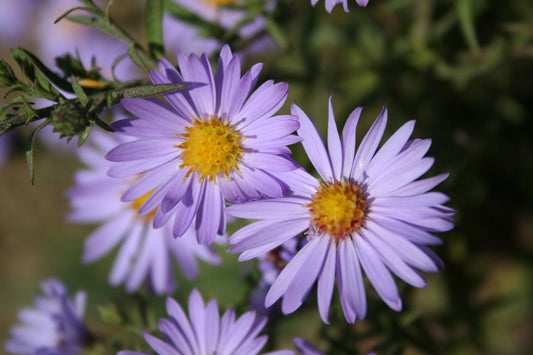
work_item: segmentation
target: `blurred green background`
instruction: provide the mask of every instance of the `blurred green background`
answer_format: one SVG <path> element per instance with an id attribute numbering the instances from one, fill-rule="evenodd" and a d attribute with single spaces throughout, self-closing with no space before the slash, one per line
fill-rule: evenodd
<path id="1" fill-rule="evenodd" d="M 452 175 L 437 189 L 451 196 L 449 206 L 457 210 L 455 229 L 442 235 L 444 245 L 434 248 L 447 266 L 436 275 L 428 275 L 429 286 L 425 289 L 414 289 L 399 282 L 405 309 L 400 314 L 388 309 L 369 288 L 369 310 L 367 319 L 352 326 L 347 326 L 338 314 L 331 317 L 340 321 L 327 328 L 321 324 L 314 300 L 291 316 L 279 321 L 271 336 L 271 346 L 289 346 L 292 336 L 303 336 L 327 351 L 335 343 L 337 354 L 376 350 L 380 353 L 533 354 L 533 126 L 531 114 L 533 110 L 533 2 L 525 0 L 494 1 L 446 0 L 371 0 L 368 8 L 359 8 L 350 0 L 351 13 L 344 13 L 339 5 L 330 15 L 323 9 L 323 0 L 314 8 L 305 0 L 281 1 L 272 16 L 283 32 L 279 33 L 283 46 L 276 52 L 246 57 L 245 68 L 258 61 L 266 63 L 260 81 L 271 79 L 289 82 L 289 98 L 281 112 L 288 113 L 290 103 L 295 102 L 315 120 L 321 131 L 325 132 L 328 96 L 332 95 L 339 128 L 355 106 L 364 106 L 358 137 L 370 126 L 384 104 L 390 110 L 386 137 L 408 120 L 417 119 L 414 137 L 431 138 L 433 143 L 429 154 L 437 159 L 429 175 L 449 171 Z M 97 305 L 128 299 L 125 291 L 108 287 L 107 278 L 113 256 L 85 267 L 79 263 L 83 240 L 94 227 L 67 224 L 63 219 L 69 208 L 63 194 L 72 183 L 72 174 L 81 167 L 74 155 L 39 146 L 36 151 L 36 184 L 30 184 L 23 152 L 29 130 L 16 131 L 16 149 L 0 171 L 0 338 L 7 339 L 9 326 L 15 323 L 17 309 L 30 305 L 39 281 L 54 275 L 62 279 L 72 291 L 84 289 L 89 293 L 88 323 L 98 327 L 102 324 L 97 311 Z M 216 296 L 223 307 L 236 306 L 242 309 L 248 287 L 244 277 L 254 263 L 237 264 L 235 256 L 228 254 L 220 267 L 204 265 L 198 282 L 182 280 L 176 298 L 183 302 L 193 287 L 197 287 L 206 299 Z M 143 40 L 142 29 L 137 24 L 142 13 L 142 1 L 136 1 L 132 8 L 126 0 L 116 0 L 113 14 L 134 35 Z M 143 291 L 142 299 L 153 305 L 154 313 L 162 316 L 161 301 Z M 310 168 L 300 147 L 294 147 L 296 160 Z M 1 56 L 10 62 L 8 50 L 3 45 Z M 26 43 L 30 48 L 37 38 Z"/>

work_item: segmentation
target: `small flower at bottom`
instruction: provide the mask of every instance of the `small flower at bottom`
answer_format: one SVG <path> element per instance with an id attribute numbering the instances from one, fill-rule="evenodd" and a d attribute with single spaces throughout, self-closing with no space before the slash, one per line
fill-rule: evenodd
<path id="1" fill-rule="evenodd" d="M 11 338 L 5 342 L 4 347 L 8 353 L 21 355 L 34 354 L 61 355 L 65 354 L 76 355 L 81 353 L 83 345 L 88 341 L 89 335 L 87 330 L 82 321 L 85 306 L 86 294 L 81 291 L 77 292 L 73 299 L 69 298 L 68 292 L 64 284 L 57 279 L 51 278 L 41 283 L 42 295 L 35 296 L 34 307 L 22 309 L 17 315 L 23 325 L 12 327 L 10 331 Z"/>
<path id="2" fill-rule="evenodd" d="M 300 355 L 323 355 L 325 354 L 313 345 L 305 340 L 301 338 L 293 338 L 293 343 L 297 350 Z"/>
<path id="3" fill-rule="evenodd" d="M 210 300 L 206 306 L 198 290 L 193 290 L 189 297 L 189 320 L 178 303 L 173 298 L 167 298 L 166 305 L 169 319 L 163 318 L 159 320 L 159 328 L 164 337 L 164 341 L 145 332 L 144 337 L 146 341 L 155 352 L 159 355 L 181 354 L 188 355 L 202 355 L 206 354 L 229 355 L 253 355 L 258 354 L 268 340 L 266 335 L 257 336 L 265 325 L 267 321 L 266 317 L 256 319 L 254 311 L 247 312 L 236 320 L 234 309 L 228 310 L 220 317 L 217 303 L 215 299 Z M 133 351 L 121 351 L 116 355 L 143 355 L 145 354 Z M 290 351 L 280 351 L 269 354 L 284 355 L 294 354 Z"/>
<path id="4" fill-rule="evenodd" d="M 236 217 L 260 220 L 240 229 L 230 238 L 231 252 L 242 252 L 239 261 L 261 256 L 303 232 L 307 234 L 308 242 L 287 264 L 276 279 L 267 294 L 265 304 L 268 308 L 283 296 L 282 310 L 286 315 L 299 308 L 317 279 L 318 310 L 323 321 L 327 323 L 334 285 L 336 280 L 345 319 L 350 323 L 365 317 L 367 308 L 362 269 L 380 297 L 394 310 L 400 311 L 402 304 L 395 282 L 389 270 L 414 287 L 426 287 L 426 281 L 415 269 L 434 273 L 443 263 L 427 245 L 440 244 L 441 240 L 431 233 L 453 229 L 452 217 L 455 211 L 443 205 L 449 198 L 440 192 L 427 192 L 447 178 L 447 173 L 417 181 L 433 164 L 433 158 L 424 157 L 430 146 L 430 140 L 409 139 L 414 127 L 414 121 L 407 122 L 399 129 L 378 149 L 387 122 L 387 110 L 383 110 L 361 142 L 356 152 L 356 127 L 361 109 L 354 110 L 348 119 L 342 133 L 342 140 L 338 133 L 330 98 L 329 107 L 327 151 L 314 124 L 298 106 L 292 105 L 292 113 L 299 117 L 300 125 L 299 133 L 305 150 L 322 180 L 299 172 L 299 184 L 290 187 L 296 194 L 286 197 L 236 204 L 228 208 L 228 213 Z"/>
<path id="5" fill-rule="evenodd" d="M 152 71 L 150 75 L 154 84 L 179 83 L 189 84 L 191 88 L 164 95 L 170 105 L 156 99 L 124 99 L 121 104 L 138 118 L 117 121 L 113 126 L 116 132 L 136 138 L 136 140 L 119 145 L 107 153 L 107 159 L 117 163 L 109 170 L 110 176 L 144 176 L 134 183 L 123 196 L 124 201 L 133 201 L 152 191 L 140 209 L 147 213 L 156 208 L 162 213 L 180 216 L 174 219 L 172 229 L 174 237 L 181 237 L 191 226 L 196 231 L 198 240 L 201 244 L 210 244 L 217 234 L 225 234 L 225 201 L 238 202 L 265 197 L 278 197 L 287 192 L 288 181 L 281 181 L 275 176 L 279 173 L 294 170 L 298 166 L 290 157 L 290 150 L 286 147 L 301 140 L 291 133 L 299 127 L 295 116 L 287 115 L 273 116 L 283 104 L 287 96 L 287 84 L 267 81 L 254 91 L 254 87 L 261 69 L 260 63 L 255 65 L 241 77 L 241 65 L 238 57 L 233 55 L 227 45 L 221 51 L 215 75 L 205 53 L 200 58 L 193 54 L 187 57 L 183 52 L 178 52 L 179 73 L 166 59 L 159 62 L 159 71 Z M 163 225 L 156 220 L 153 225 L 157 228 Z"/>
<path id="6" fill-rule="evenodd" d="M 196 257 L 212 264 L 218 264 L 221 260 L 212 247 L 197 243 L 195 229 L 189 228 L 180 239 L 173 238 L 171 228 L 168 224 L 159 229 L 153 229 L 152 224 L 155 219 L 171 217 L 157 210 L 142 216 L 138 213 L 139 207 L 151 196 L 150 192 L 130 202 L 122 202 L 119 197 L 136 181 L 142 179 L 142 175 L 135 178 L 112 178 L 106 174 L 112 164 L 104 158 L 104 153 L 119 143 L 126 141 L 128 138 L 94 130 L 88 142 L 78 150 L 80 158 L 89 168 L 76 173 L 75 177 L 76 185 L 66 192 L 73 210 L 67 217 L 72 222 L 85 223 L 102 222 L 103 224 L 88 237 L 84 244 L 83 263 L 90 263 L 104 256 L 122 242 L 108 281 L 114 286 L 124 283 L 128 292 L 135 292 L 147 278 L 151 290 L 157 294 L 163 294 L 173 292 L 176 283 L 172 258 L 176 261 L 187 278 L 192 279 L 196 277 L 199 269 Z"/>
<path id="7" fill-rule="evenodd" d="M 349 12 L 348 5 L 348 0 L 325 0 L 325 7 L 327 11 L 331 13 L 334 7 L 338 4 L 342 4 L 345 12 Z M 369 0 L 356 0 L 356 1 L 358 5 L 363 7 L 367 6 Z M 311 0 L 311 3 L 314 7 L 318 1 L 319 0 Z"/>

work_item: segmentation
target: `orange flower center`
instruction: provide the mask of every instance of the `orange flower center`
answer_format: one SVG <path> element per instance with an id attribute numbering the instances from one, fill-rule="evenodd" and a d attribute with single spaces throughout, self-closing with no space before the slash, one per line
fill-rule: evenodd
<path id="1" fill-rule="evenodd" d="M 332 237 L 337 241 L 346 237 L 356 230 L 360 228 L 364 220 L 367 210 L 367 202 L 362 188 L 356 184 L 345 180 L 329 183 L 321 183 L 317 191 L 312 197 L 312 202 L 305 206 L 310 209 L 311 221 L 313 228 L 321 234 L 326 234 Z"/>

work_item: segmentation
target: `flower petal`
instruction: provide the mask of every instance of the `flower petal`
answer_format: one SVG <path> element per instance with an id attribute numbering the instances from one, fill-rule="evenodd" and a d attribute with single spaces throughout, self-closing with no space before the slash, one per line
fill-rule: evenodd
<path id="1" fill-rule="evenodd" d="M 357 151 L 350 176 L 356 181 L 358 181 L 364 178 L 363 174 L 371 160 L 382 138 L 387 122 L 387 109 L 384 107 L 382 111 L 363 139 Z"/>
<path id="2" fill-rule="evenodd" d="M 312 164 L 323 179 L 327 181 L 332 181 L 334 178 L 330 160 L 318 131 L 313 121 L 296 105 L 292 103 L 291 108 L 291 114 L 298 116 L 300 127 L 297 132 L 299 136 L 303 138 L 302 144 Z"/>
<path id="3" fill-rule="evenodd" d="M 329 156 L 333 171 L 336 181 L 341 179 L 343 159 L 343 153 L 340 139 L 338 131 L 335 120 L 332 104 L 332 96 L 329 97 L 328 112 L 328 137 L 327 141 Z"/>

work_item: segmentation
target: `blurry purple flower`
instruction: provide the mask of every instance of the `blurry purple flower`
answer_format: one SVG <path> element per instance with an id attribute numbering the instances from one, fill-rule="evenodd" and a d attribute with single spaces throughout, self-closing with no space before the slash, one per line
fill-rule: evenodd
<path id="1" fill-rule="evenodd" d="M 7 161 L 9 156 L 12 149 L 13 134 L 11 131 L 0 136 L 0 168 L 2 168 Z"/>
<path id="2" fill-rule="evenodd" d="M 215 39 L 202 38 L 198 29 L 171 16 L 167 15 L 164 19 L 165 33 L 165 44 L 167 48 L 174 51 L 181 50 L 187 53 L 197 53 L 204 52 L 209 55 L 222 45 Z M 178 4 L 183 6 L 202 18 L 216 24 L 228 31 L 238 25 L 242 21 L 246 20 L 248 15 L 246 10 L 237 8 L 225 7 L 228 5 L 241 5 L 245 2 L 241 0 L 173 0 Z M 266 21 L 264 16 L 260 15 L 255 18 L 241 27 L 238 33 L 242 37 L 246 39 L 256 36 L 265 29 Z M 276 47 L 269 35 L 263 35 L 253 40 L 244 52 L 248 53 L 265 51 Z M 264 5 L 265 11 L 272 11 L 276 4 L 277 0 L 266 0 Z"/>
<path id="3" fill-rule="evenodd" d="M 18 42 L 22 40 L 22 38 L 26 32 L 32 12 L 31 13 L 32 0 L 25 0 L 9 1 L 3 0 L 1 4 L 0 17 L 0 41 L 1 45 L 6 47 L 20 45 Z"/>
<path id="4" fill-rule="evenodd" d="M 84 343 L 88 340 L 88 333 L 81 319 L 85 308 L 86 295 L 83 291 L 77 292 L 73 299 L 69 298 L 65 285 L 56 279 L 52 278 L 40 284 L 43 294 L 36 296 L 33 308 L 26 308 L 19 311 L 18 316 L 23 325 L 15 326 L 10 329 L 11 339 L 7 340 L 4 347 L 7 352 L 14 354 L 28 355 L 33 354 L 60 355 L 70 354 L 74 355 L 80 354 Z"/>
<path id="5" fill-rule="evenodd" d="M 267 315 L 270 317 L 276 316 L 280 314 L 280 310 L 272 307 L 268 309 L 265 308 L 265 298 L 268 290 L 282 270 L 298 251 L 302 248 L 306 241 L 306 239 L 298 238 L 292 238 L 279 246 L 271 250 L 267 253 L 259 257 L 259 265 L 258 267 L 261 272 L 262 276 L 257 286 L 250 294 L 250 306 L 259 313 Z"/>
<path id="6" fill-rule="evenodd" d="M 188 83 L 192 88 L 165 95 L 171 106 L 155 98 L 122 100 L 122 106 L 140 118 L 117 121 L 113 126 L 116 132 L 138 139 L 121 145 L 107 153 L 107 159 L 117 163 L 109 171 L 110 176 L 119 177 L 145 175 L 134 183 L 122 196 L 122 201 L 134 201 L 153 191 L 139 209 L 139 214 L 144 215 L 158 208 L 154 221 L 154 228 L 160 228 L 173 214 L 178 215 L 173 224 L 173 234 L 176 238 L 182 235 L 192 226 L 196 230 L 198 242 L 209 245 L 217 234 L 224 234 L 226 225 L 224 199 L 234 202 L 270 197 L 282 196 L 287 190 L 287 185 L 273 175 L 295 169 L 297 165 L 289 157 L 290 151 L 286 146 L 300 141 L 299 137 L 290 134 L 299 127 L 296 117 L 289 115 L 273 116 L 283 104 L 287 96 L 287 84 L 267 81 L 253 92 L 262 64 L 256 64 L 241 78 L 240 58 L 233 56 L 228 46 L 224 46 L 219 57 L 217 72 L 214 76 L 209 62 L 205 54 L 199 58 L 195 55 L 187 56 L 180 51 L 178 57 L 181 74 L 166 60 L 160 60 L 159 71 L 149 73 L 154 84 L 173 83 Z"/>
<path id="7" fill-rule="evenodd" d="M 328 153 L 314 124 L 298 106 L 292 105 L 292 113 L 300 118 L 299 132 L 304 148 L 323 181 L 318 180 L 310 175 L 301 175 L 299 195 L 237 204 L 228 208 L 228 214 L 241 218 L 260 219 L 236 232 L 230 239 L 231 252 L 242 252 L 239 260 L 244 261 L 264 254 L 302 232 L 306 233 L 309 241 L 292 259 L 279 275 L 267 294 L 266 303 L 267 308 L 283 296 L 282 310 L 286 315 L 298 309 L 318 278 L 318 307 L 322 320 L 328 324 L 328 315 L 334 284 L 336 279 L 345 319 L 352 324 L 358 318 L 364 319 L 367 307 L 361 266 L 379 296 L 393 309 L 399 311 L 403 306 L 395 283 L 388 269 L 414 287 L 426 287 L 426 281 L 413 268 L 435 273 L 442 262 L 426 245 L 440 244 L 441 240 L 430 233 L 450 230 L 453 226 L 451 219 L 454 211 L 442 205 L 449 199 L 446 195 L 436 192 L 427 192 L 447 178 L 448 173 L 417 181 L 432 166 L 434 159 L 424 156 L 430 147 L 431 140 L 408 140 L 414 128 L 414 120 L 405 124 L 376 152 L 386 127 L 387 113 L 385 108 L 363 139 L 356 152 L 356 126 L 362 108 L 355 109 L 348 119 L 340 138 L 338 134 L 330 98 L 328 126 Z"/>
<path id="8" fill-rule="evenodd" d="M 191 25 L 179 20 L 165 12 L 163 20 L 163 34 L 166 53 L 175 53 L 180 50 L 187 54 L 198 54 L 205 53 L 209 56 L 216 51 L 220 46 L 219 42 L 215 39 L 211 38 L 202 37 L 200 30 Z"/>
<path id="9" fill-rule="evenodd" d="M 294 338 L 293 341 L 294 345 L 298 351 L 299 355 L 324 355 L 324 353 L 322 352 L 317 348 L 316 347 L 305 340 L 301 338 Z"/>
<path id="10" fill-rule="evenodd" d="M 348 5 L 348 0 L 325 0 L 325 6 L 327 11 L 331 13 L 332 9 L 338 4 L 342 4 L 345 12 L 349 12 Z M 356 0 L 357 4 L 364 7 L 368 4 L 369 0 Z M 312 5 L 315 6 L 318 1 L 319 0 L 311 0 Z"/>
<path id="11" fill-rule="evenodd" d="M 32 32 L 39 36 L 36 42 L 38 46 L 38 56 L 49 66 L 55 65 L 55 57 L 69 53 L 75 56 L 78 52 L 85 68 L 90 68 L 92 59 L 96 59 L 96 64 L 101 68 L 103 76 L 110 79 L 112 66 L 116 58 L 127 53 L 127 44 L 96 29 L 64 19 L 54 24 L 55 20 L 68 9 L 80 6 L 78 0 L 43 0 L 33 6 L 39 6 L 37 20 L 34 25 L 36 29 Z M 124 80 L 134 79 L 141 75 L 136 65 L 126 56 L 116 67 L 115 73 L 119 79 Z M 95 1 L 101 6 L 106 3 L 103 1 Z"/>
<path id="12" fill-rule="evenodd" d="M 170 319 L 162 318 L 159 323 L 159 328 L 164 337 L 164 341 L 145 332 L 144 337 L 146 341 L 158 355 L 180 354 L 189 355 L 207 354 L 228 355 L 255 355 L 260 351 L 267 341 L 267 335 L 257 336 L 267 322 L 266 316 L 255 320 L 255 313 L 251 310 L 236 320 L 234 309 L 227 310 L 220 318 L 217 302 L 213 298 L 206 306 L 198 290 L 192 290 L 189 299 L 189 320 L 178 303 L 173 298 L 167 298 L 166 306 Z M 145 354 L 133 351 L 121 351 L 116 355 L 145 355 Z M 290 351 L 280 351 L 269 354 L 283 355 L 294 354 Z"/>
<path id="13" fill-rule="evenodd" d="M 125 140 L 121 136 L 106 134 L 95 129 L 89 138 L 94 147 L 88 142 L 78 150 L 79 156 L 90 169 L 80 171 L 75 176 L 76 186 L 67 191 L 73 210 L 68 217 L 70 221 L 87 223 L 102 222 L 102 226 L 95 230 L 87 239 L 84 247 L 83 262 L 90 263 L 109 253 L 112 249 L 122 242 L 122 246 L 119 251 L 110 275 L 109 281 L 114 287 L 124 282 L 129 293 L 139 288 L 142 282 L 147 278 L 151 288 L 156 294 L 170 293 L 175 287 L 172 258 L 179 264 L 186 277 L 191 279 L 197 276 L 198 272 L 196 257 L 213 264 L 219 263 L 220 259 L 211 248 L 197 243 L 194 230 L 190 227 L 179 240 L 173 239 L 171 229 L 169 225 L 157 230 L 152 228 L 154 213 L 143 216 L 137 214 L 138 207 L 148 198 L 150 192 L 128 203 L 120 202 L 120 196 L 136 179 L 127 178 L 115 179 L 108 176 L 107 171 L 111 165 L 103 156 L 112 147 Z"/>

